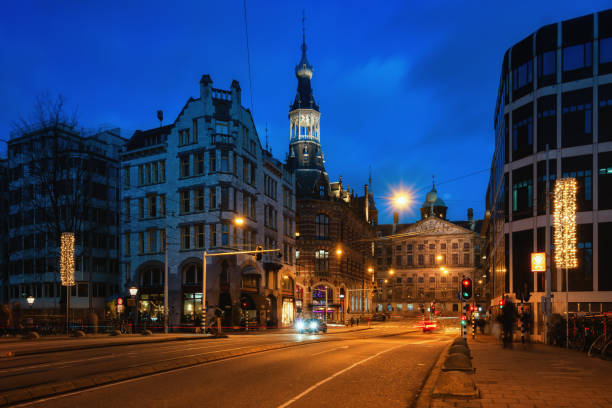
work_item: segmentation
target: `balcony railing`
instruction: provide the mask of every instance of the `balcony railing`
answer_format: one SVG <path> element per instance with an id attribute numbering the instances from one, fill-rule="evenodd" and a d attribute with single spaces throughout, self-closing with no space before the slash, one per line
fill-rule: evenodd
<path id="1" fill-rule="evenodd" d="M 215 144 L 223 144 L 234 145 L 235 143 L 235 137 L 232 135 L 224 134 L 220 133 L 216 133 L 212 135 L 212 143 Z"/>

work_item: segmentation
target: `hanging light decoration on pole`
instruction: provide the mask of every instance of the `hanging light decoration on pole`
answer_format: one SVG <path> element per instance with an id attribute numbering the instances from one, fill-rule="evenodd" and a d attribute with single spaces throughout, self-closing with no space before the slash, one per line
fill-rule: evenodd
<path id="1" fill-rule="evenodd" d="M 60 239 L 60 277 L 62 286 L 66 286 L 66 332 L 69 333 L 70 329 L 69 321 L 70 303 L 70 287 L 75 286 L 74 273 L 75 269 L 74 260 L 74 256 L 75 236 L 73 232 L 62 232 Z"/>
<path id="2" fill-rule="evenodd" d="M 75 240 L 74 233 L 70 232 L 63 232 L 61 235 L 60 260 L 60 275 L 62 286 L 74 286 L 75 283 L 74 278 L 74 246 Z"/>
<path id="3" fill-rule="evenodd" d="M 575 178 L 564 178 L 556 181 L 554 196 L 554 210 L 553 214 L 554 240 L 554 246 L 555 250 L 554 255 L 555 264 L 561 268 L 576 268 L 578 264 L 577 260 L 576 211 L 577 182 Z"/>
<path id="4" fill-rule="evenodd" d="M 569 347 L 569 289 L 568 268 L 577 268 L 578 264 L 577 256 L 576 213 L 577 180 L 574 178 L 564 178 L 556 181 L 554 196 L 554 204 L 553 221 L 554 233 L 553 237 L 555 246 L 554 259 L 557 267 L 565 269 L 566 312 L 566 347 Z"/>

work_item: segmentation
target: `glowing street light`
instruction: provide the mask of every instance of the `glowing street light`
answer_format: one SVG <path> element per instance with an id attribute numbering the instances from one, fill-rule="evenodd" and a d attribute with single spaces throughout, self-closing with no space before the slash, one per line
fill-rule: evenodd
<path id="1" fill-rule="evenodd" d="M 134 286 L 130 287 L 129 290 L 130 296 L 134 297 L 136 296 L 138 292 L 138 288 Z"/>
<path id="2" fill-rule="evenodd" d="M 242 217 L 238 217 L 234 218 L 234 224 L 239 227 L 244 225 L 245 221 L 246 220 Z"/>
<path id="3" fill-rule="evenodd" d="M 343 253 L 342 249 L 340 248 L 339 247 L 336 251 L 336 255 L 339 256 L 341 256 Z"/>
<path id="4" fill-rule="evenodd" d="M 392 269 L 391 269 L 388 271 L 389 275 L 392 275 L 396 272 Z"/>
<path id="5" fill-rule="evenodd" d="M 31 309 L 33 305 L 35 301 L 35 300 L 34 296 L 31 295 L 27 297 L 26 300 L 30 307 Z"/>
<path id="6" fill-rule="evenodd" d="M 399 193 L 394 196 L 393 201 L 395 207 L 399 209 L 406 207 L 409 203 L 410 201 L 409 196 L 405 193 Z"/>
<path id="7" fill-rule="evenodd" d="M 368 267 L 368 271 L 369 273 L 373 273 L 374 272 L 374 268 L 372 267 Z"/>
<path id="8" fill-rule="evenodd" d="M 436 260 L 441 261 L 443 259 L 442 255 L 437 255 Z"/>

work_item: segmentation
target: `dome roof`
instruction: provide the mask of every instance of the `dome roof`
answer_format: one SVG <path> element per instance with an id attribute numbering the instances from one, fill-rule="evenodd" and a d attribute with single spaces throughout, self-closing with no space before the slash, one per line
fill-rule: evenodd
<path id="1" fill-rule="evenodd" d="M 432 181 L 432 189 L 426 194 L 426 198 L 421 208 L 430 208 L 432 203 L 433 203 L 434 208 L 437 207 L 442 207 L 447 208 L 446 204 L 445 203 L 440 197 L 437 193 L 437 191 L 435 187 L 435 181 L 436 180 Z"/>

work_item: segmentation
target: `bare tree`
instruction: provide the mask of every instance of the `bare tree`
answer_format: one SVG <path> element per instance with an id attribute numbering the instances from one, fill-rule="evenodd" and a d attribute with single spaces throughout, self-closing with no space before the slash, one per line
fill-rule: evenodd
<path id="1" fill-rule="evenodd" d="M 77 239 L 77 244 L 84 239 L 84 228 L 90 215 L 90 204 L 92 197 L 92 176 L 99 161 L 93 159 L 82 139 L 84 131 L 79 125 L 76 110 L 68 114 L 65 99 L 60 95 L 54 98 L 46 94 L 37 98 L 33 111 L 28 118 L 23 117 L 13 124 L 11 143 L 19 144 L 18 150 L 20 159 L 17 169 L 21 182 L 19 186 L 20 200 L 21 225 L 36 235 L 25 235 L 26 239 L 36 240 L 36 244 L 24 241 L 24 245 L 34 246 L 53 259 L 53 263 L 47 266 L 47 270 L 52 268 L 59 274 L 57 250 L 62 232 L 75 232 Z M 41 256 L 37 256 L 37 262 L 41 261 Z"/>

